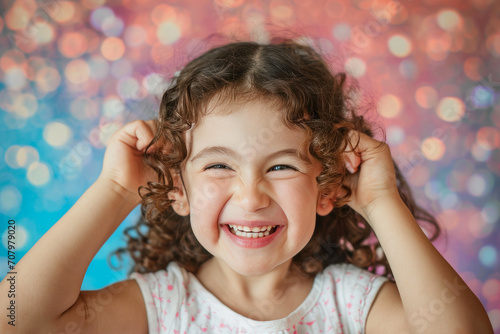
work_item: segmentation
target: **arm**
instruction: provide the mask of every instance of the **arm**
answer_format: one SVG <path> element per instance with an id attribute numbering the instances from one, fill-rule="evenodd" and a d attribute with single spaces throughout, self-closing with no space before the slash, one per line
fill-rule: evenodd
<path id="1" fill-rule="evenodd" d="M 76 308 L 86 296 L 90 297 L 97 292 L 81 292 L 80 288 L 86 271 L 93 257 L 123 220 L 140 201 L 138 194 L 134 190 L 152 174 L 147 174 L 142 161 L 142 154 L 137 154 L 153 136 L 145 122 L 139 121 L 130 123 L 112 137 L 105 155 L 102 172 L 98 179 L 81 197 L 75 204 L 32 248 L 16 266 L 18 284 L 16 298 L 16 303 L 19 307 L 16 319 L 21 333 L 32 333 L 43 328 L 51 329 L 56 328 L 58 319 L 72 317 L 78 312 Z M 139 289 L 133 283 L 117 293 L 122 297 L 114 298 L 115 302 L 120 299 L 137 299 Z M 0 282 L 0 304 L 5 306 L 8 287 L 6 280 Z M 5 323 L 6 317 L 1 317 L 0 330 L 13 329 Z M 113 314 L 112 310 L 108 307 L 107 314 Z M 118 173 L 115 165 L 121 166 Z M 145 318 L 145 312 L 139 314 Z M 137 323 L 145 325 L 145 321 Z"/>
<path id="2" fill-rule="evenodd" d="M 489 333 L 493 333 L 488 317 L 481 303 L 461 278 L 434 247 L 415 220 L 399 195 L 392 159 L 389 146 L 361 133 L 356 133 L 351 136 L 360 139 L 358 150 L 359 156 L 346 151 L 346 158 L 353 167 L 354 173 L 346 177 L 345 184 L 351 188 L 352 195 L 348 204 L 365 218 L 373 229 L 385 253 L 391 267 L 397 286 L 392 283 L 386 283 L 381 289 L 368 316 L 366 327 L 368 333 Z"/>
<path id="3" fill-rule="evenodd" d="M 479 300 L 450 265 L 433 246 L 421 229 L 399 196 L 392 198 L 388 197 L 374 204 L 367 219 L 375 231 L 392 269 L 397 286 L 383 288 L 380 292 L 380 298 L 388 297 L 393 303 L 374 303 L 372 311 L 374 316 L 367 321 L 367 333 L 383 332 L 387 333 L 408 326 L 408 330 L 413 333 L 493 333 L 487 314 Z M 383 314 L 391 314 L 400 315 L 393 321 L 379 321 L 385 318 Z M 401 301 L 397 301 L 398 291 Z M 383 329 L 384 325 L 392 328 Z"/>

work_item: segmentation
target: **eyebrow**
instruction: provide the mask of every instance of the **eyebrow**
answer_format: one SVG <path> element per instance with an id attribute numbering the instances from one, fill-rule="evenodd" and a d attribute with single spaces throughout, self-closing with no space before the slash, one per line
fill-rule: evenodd
<path id="1" fill-rule="evenodd" d="M 198 159 L 205 158 L 210 156 L 219 155 L 224 155 L 230 157 L 241 157 L 241 155 L 236 152 L 229 147 L 221 146 L 211 146 L 203 149 L 193 157 L 190 161 L 192 162 Z M 274 152 L 266 156 L 265 159 L 268 160 L 283 156 L 292 156 L 298 158 L 302 161 L 307 164 L 311 164 L 311 162 L 308 158 L 303 156 L 302 154 L 298 154 L 298 150 L 290 148 Z"/>

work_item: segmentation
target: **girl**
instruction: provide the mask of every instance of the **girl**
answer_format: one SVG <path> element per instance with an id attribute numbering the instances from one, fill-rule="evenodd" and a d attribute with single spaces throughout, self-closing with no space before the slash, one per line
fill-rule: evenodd
<path id="1" fill-rule="evenodd" d="M 484 308 L 460 277 L 434 248 L 414 218 L 437 225 L 434 219 L 416 204 L 385 143 L 375 140 L 367 122 L 355 113 L 344 73 L 332 75 L 327 65 L 312 48 L 287 41 L 275 41 L 268 45 L 245 42 L 230 44 L 210 50 L 186 66 L 163 96 L 158 120 L 130 122 L 113 135 L 107 147 L 100 176 L 69 211 L 46 233 L 17 265 L 18 279 L 19 333 L 335 333 L 493 333 Z M 143 219 L 130 235 L 128 249 L 136 263 L 130 279 L 96 291 L 79 291 L 85 272 L 94 255 L 132 209 L 142 201 Z M 0 299 L 7 296 L 8 282 L 2 281 Z M 2 316 L 2 332 L 13 332 Z"/>

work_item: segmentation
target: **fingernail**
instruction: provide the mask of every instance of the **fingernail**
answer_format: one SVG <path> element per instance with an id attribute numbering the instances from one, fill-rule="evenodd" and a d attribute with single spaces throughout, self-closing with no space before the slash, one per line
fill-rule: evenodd
<path id="1" fill-rule="evenodd" d="M 349 161 L 346 161 L 346 167 L 347 169 L 350 173 L 354 173 L 354 170 L 352 166 Z"/>

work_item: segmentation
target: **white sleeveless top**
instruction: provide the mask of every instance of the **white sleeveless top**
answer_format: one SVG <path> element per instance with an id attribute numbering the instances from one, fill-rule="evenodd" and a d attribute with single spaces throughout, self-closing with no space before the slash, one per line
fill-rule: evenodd
<path id="1" fill-rule="evenodd" d="M 202 285 L 194 274 L 188 272 L 172 261 L 165 270 L 144 274 L 134 273 L 129 276 L 136 280 L 142 292 L 146 307 L 149 330 L 149 334 L 166 333 L 182 334 L 187 333 L 301 333 L 364 333 L 367 315 L 378 291 L 387 278 L 375 275 L 351 264 L 337 264 L 328 266 L 320 273 L 316 275 L 311 291 L 301 305 L 286 317 L 277 320 L 263 321 L 249 319 L 235 312 L 222 303 Z M 267 305 L 261 305 L 261 310 L 265 311 Z"/>

